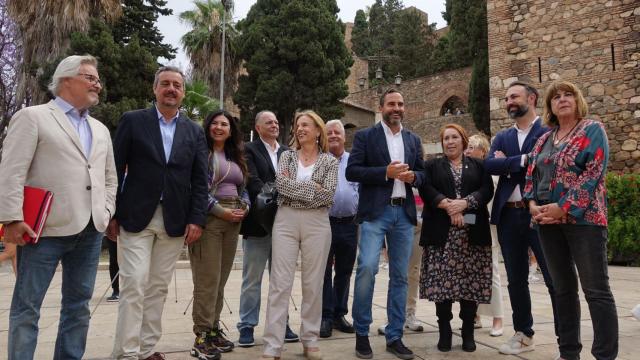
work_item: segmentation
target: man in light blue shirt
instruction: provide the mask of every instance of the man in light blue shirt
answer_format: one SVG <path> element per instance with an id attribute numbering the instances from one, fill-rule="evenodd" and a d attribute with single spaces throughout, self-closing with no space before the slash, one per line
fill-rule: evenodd
<path id="1" fill-rule="evenodd" d="M 320 337 L 331 337 L 333 328 L 348 333 L 355 333 L 352 324 L 344 317 L 348 312 L 348 299 L 350 280 L 356 256 L 358 227 L 354 220 L 358 206 L 358 183 L 348 181 L 345 176 L 349 155 L 345 150 L 345 129 L 340 120 L 332 120 L 327 122 L 326 129 L 330 152 L 339 160 L 338 185 L 334 197 L 334 203 L 329 212 L 330 223 L 332 232 L 332 241 L 325 272 L 323 292 L 323 310 Z M 332 282 L 332 272 L 335 268 L 335 276 Z"/>
<path id="2" fill-rule="evenodd" d="M 172 118 L 167 120 L 156 106 L 156 111 L 158 115 L 158 119 L 159 123 L 163 148 L 165 154 L 165 158 L 167 162 L 170 157 L 172 147 L 175 133 L 176 125 L 177 120 L 179 116 L 179 111 Z"/>
<path id="3" fill-rule="evenodd" d="M 55 104 L 59 106 L 65 114 L 78 134 L 82 147 L 83 152 L 86 158 L 88 158 L 91 152 L 92 134 L 87 118 L 89 110 L 85 109 L 81 112 L 68 102 L 59 96 L 54 99 Z M 98 84 L 99 86 L 99 79 Z"/>

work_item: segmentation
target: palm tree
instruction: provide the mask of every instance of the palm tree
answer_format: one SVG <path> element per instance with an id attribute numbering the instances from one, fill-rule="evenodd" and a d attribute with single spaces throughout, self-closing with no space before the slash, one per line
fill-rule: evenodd
<path id="1" fill-rule="evenodd" d="M 39 104 L 46 99 L 46 93 L 39 88 L 37 77 L 42 71 L 43 66 L 47 63 L 55 60 L 69 48 L 70 33 L 88 31 L 91 18 L 99 18 L 112 21 L 118 18 L 122 12 L 120 0 L 43 0 L 39 1 L 7 0 L 8 9 L 19 30 L 23 46 L 23 64 L 17 94 L 17 103 L 21 103 L 29 93 L 30 98 L 28 102 Z"/>
<path id="2" fill-rule="evenodd" d="M 212 98 L 207 95 L 208 91 L 207 85 L 202 80 L 194 80 L 185 84 L 185 96 L 182 103 L 182 107 L 187 117 L 201 124 L 205 117 L 210 113 L 220 108 L 220 104 L 217 100 Z"/>
<path id="3" fill-rule="evenodd" d="M 220 88 L 221 55 L 223 27 L 225 35 L 224 91 L 226 99 L 236 87 L 238 70 L 240 66 L 240 60 L 236 55 L 234 41 L 238 33 L 233 25 L 228 21 L 222 22 L 223 18 L 230 19 L 233 11 L 233 0 L 194 0 L 195 9 L 183 12 L 179 16 L 182 22 L 190 26 L 191 30 L 180 39 L 185 51 L 190 58 L 193 78 L 204 81 L 208 87 L 210 96 L 214 97 L 218 95 Z"/>

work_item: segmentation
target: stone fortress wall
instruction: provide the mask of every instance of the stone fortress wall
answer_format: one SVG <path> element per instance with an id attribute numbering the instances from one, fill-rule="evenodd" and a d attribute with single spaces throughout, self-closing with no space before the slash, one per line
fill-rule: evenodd
<path id="1" fill-rule="evenodd" d="M 608 132 L 610 148 L 610 170 L 640 173 L 640 0 L 634 0 L 487 0 L 488 13 L 491 128 L 492 134 L 512 124 L 506 113 L 502 99 L 508 85 L 518 79 L 530 82 L 542 92 L 552 80 L 563 79 L 576 83 L 582 89 L 590 108 L 590 114 L 604 123 Z"/>

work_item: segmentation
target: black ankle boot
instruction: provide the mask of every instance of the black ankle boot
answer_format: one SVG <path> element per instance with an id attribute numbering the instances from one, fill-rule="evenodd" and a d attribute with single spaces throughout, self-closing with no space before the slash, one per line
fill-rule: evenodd
<path id="1" fill-rule="evenodd" d="M 476 346 L 474 338 L 474 322 L 477 309 L 477 303 L 471 301 L 465 300 L 461 300 L 460 303 L 461 308 L 460 311 L 460 317 L 463 321 L 461 333 L 462 339 L 462 349 L 467 352 L 473 352 L 476 350 Z"/>
<path id="2" fill-rule="evenodd" d="M 438 320 L 439 332 L 439 340 L 437 346 L 438 350 L 442 352 L 447 352 L 451 350 L 452 342 L 452 331 L 450 321 L 442 321 Z"/>
<path id="3" fill-rule="evenodd" d="M 439 340 L 437 346 L 438 350 L 442 352 L 447 352 L 451 350 L 452 340 L 452 331 L 451 327 L 450 322 L 453 316 L 451 312 L 452 302 L 449 301 L 445 302 L 436 303 L 436 314 L 438 318 L 439 334 Z"/>
<path id="4" fill-rule="evenodd" d="M 474 321 L 467 321 L 463 323 L 461 332 L 462 340 L 462 349 L 467 352 L 473 352 L 476 350 L 476 346 L 474 338 Z"/>

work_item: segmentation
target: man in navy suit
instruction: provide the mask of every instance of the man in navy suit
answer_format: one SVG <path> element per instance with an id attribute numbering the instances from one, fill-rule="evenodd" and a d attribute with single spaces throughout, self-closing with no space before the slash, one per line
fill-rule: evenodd
<path id="1" fill-rule="evenodd" d="M 550 294 L 555 320 L 554 291 L 540 244 L 537 232 L 530 227 L 531 216 L 522 198 L 529 153 L 540 136 L 549 129 L 543 127 L 535 109 L 538 97 L 537 89 L 526 83 L 517 81 L 510 84 L 507 90 L 505 100 L 508 116 L 516 121 L 513 126 L 498 133 L 493 142 L 485 166 L 489 173 L 500 176 L 493 203 L 490 223 L 497 225 L 498 239 L 501 247 L 508 279 L 508 288 L 511 305 L 515 335 L 499 348 L 499 352 L 506 354 L 516 354 L 534 350 L 531 305 L 531 299 L 528 285 L 529 263 L 528 248 L 532 249 L 543 274 L 544 280 Z"/>
<path id="2" fill-rule="evenodd" d="M 121 117 L 114 142 L 114 150 L 118 182 L 116 213 L 109 226 L 108 237 L 118 241 L 118 256 L 120 271 L 120 300 L 115 342 L 112 357 L 118 359 L 164 359 L 164 355 L 153 350 L 161 335 L 161 318 L 169 284 L 179 255 L 184 245 L 197 241 L 201 235 L 207 217 L 207 149 L 203 129 L 179 112 L 184 93 L 184 77 L 179 69 L 172 67 L 162 67 L 156 72 L 153 90 L 157 101 L 152 108 L 127 112 Z"/>
<path id="3" fill-rule="evenodd" d="M 346 171 L 346 180 L 360 183 L 358 208 L 356 219 L 360 224 L 360 237 L 352 314 L 356 333 L 356 354 L 358 358 L 371 359 L 373 355 L 368 338 L 369 327 L 372 322 L 371 309 L 375 278 L 377 273 L 381 249 L 386 236 L 388 249 L 390 278 L 388 287 L 387 314 L 388 323 L 385 334 L 388 351 L 402 359 L 412 359 L 414 355 L 402 342 L 408 279 L 407 281 L 408 262 L 411 256 L 414 228 L 417 223 L 416 208 L 411 186 L 419 187 L 423 180 L 423 154 L 421 141 L 418 136 L 403 128 L 401 123 L 404 113 L 404 101 L 402 95 L 394 89 L 389 89 L 380 97 L 380 109 L 383 120 L 375 126 L 356 132 Z"/>

